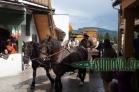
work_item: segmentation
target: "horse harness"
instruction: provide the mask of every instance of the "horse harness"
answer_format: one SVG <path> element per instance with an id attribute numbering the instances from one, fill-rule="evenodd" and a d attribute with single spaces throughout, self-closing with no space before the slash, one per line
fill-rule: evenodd
<path id="1" fill-rule="evenodd" d="M 37 63 L 41 64 L 37 67 L 40 67 L 42 65 L 47 66 L 45 65 L 41 62 L 39 62 L 41 61 L 37 59 L 39 58 L 34 58 L 29 60 L 33 60 L 38 62 Z M 33 49 L 34 49 L 31 45 L 30 52 L 31 54 L 29 56 L 25 55 L 23 56 L 29 58 L 33 55 Z M 26 49 L 26 47 L 24 51 L 28 50 Z M 28 44 L 27 43 L 27 45 L 28 45 Z"/>
<path id="2" fill-rule="evenodd" d="M 50 68 L 51 68 L 51 65 L 55 63 L 52 63 L 50 58 L 53 56 L 60 53 L 60 52 L 64 52 L 62 51 L 66 50 L 70 53 L 69 57 L 70 55 L 70 62 L 69 62 L 70 64 L 65 63 L 61 62 L 62 63 L 57 63 L 61 65 L 71 66 L 70 63 L 71 64 L 72 58 L 71 57 L 71 53 L 69 49 L 64 49 L 60 50 L 60 51 L 50 55 L 43 58 L 49 58 L 48 60 Z M 41 65 L 46 65 L 44 64 L 40 62 Z M 45 55 L 47 54 L 43 53 L 41 54 L 45 54 Z M 36 58 L 34 59 L 39 59 L 37 58 Z"/>

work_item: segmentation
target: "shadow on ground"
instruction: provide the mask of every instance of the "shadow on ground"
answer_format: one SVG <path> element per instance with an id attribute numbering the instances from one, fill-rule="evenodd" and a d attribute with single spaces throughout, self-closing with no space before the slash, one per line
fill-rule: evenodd
<path id="1" fill-rule="evenodd" d="M 93 74 L 89 74 L 86 76 L 86 80 L 83 86 L 81 87 L 78 85 L 79 81 L 79 79 L 77 79 L 77 75 L 76 74 L 72 74 L 72 75 L 67 74 L 63 76 L 62 79 L 63 88 L 63 92 L 103 92 L 102 87 L 103 86 L 100 81 L 96 80 L 96 77 L 92 75 L 95 75 Z M 26 88 L 27 92 L 41 92 L 39 91 L 48 92 L 54 92 L 54 86 L 52 86 L 50 82 L 46 76 L 37 76 L 36 79 L 36 85 L 35 90 L 30 90 L 30 85 L 32 81 L 32 78 L 25 81 L 19 83 L 15 85 L 12 86 L 17 90 L 21 89 Z"/>

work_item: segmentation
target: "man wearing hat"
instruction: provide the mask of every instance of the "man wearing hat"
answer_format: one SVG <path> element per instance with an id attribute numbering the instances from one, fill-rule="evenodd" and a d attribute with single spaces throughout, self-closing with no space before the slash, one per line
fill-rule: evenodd
<path id="1" fill-rule="evenodd" d="M 74 47 L 79 46 L 79 41 L 77 40 L 75 35 L 74 35 L 72 36 L 71 37 L 71 41 L 69 43 L 69 48 L 73 48 Z"/>
<path id="2" fill-rule="evenodd" d="M 86 50 L 87 48 L 88 54 L 88 60 L 91 60 L 92 58 L 91 51 L 93 48 L 93 43 L 89 38 L 88 40 L 89 37 L 85 32 L 83 36 L 84 36 L 84 39 L 81 40 L 80 45 L 80 46 L 85 48 Z"/>

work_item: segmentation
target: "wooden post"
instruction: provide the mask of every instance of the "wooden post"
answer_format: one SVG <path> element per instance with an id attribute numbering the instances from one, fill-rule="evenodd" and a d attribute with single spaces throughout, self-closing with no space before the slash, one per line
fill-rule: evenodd
<path id="1" fill-rule="evenodd" d="M 51 4 L 51 0 L 48 0 L 48 9 L 50 9 L 50 12 L 48 16 L 50 16 L 49 20 L 51 21 L 51 25 L 50 23 L 51 27 L 50 29 L 51 31 L 51 36 L 54 37 L 54 31 L 55 29 L 53 17 L 53 13 Z"/>
<path id="2" fill-rule="evenodd" d="M 18 39 L 18 53 L 22 53 L 22 37 L 21 35 Z M 19 30 L 17 31 L 21 30 L 21 26 L 20 24 L 16 30 Z M 22 34 L 22 31 L 21 32 Z"/>
<path id="3" fill-rule="evenodd" d="M 120 28 L 118 31 L 118 52 L 122 51 L 121 50 L 120 47 L 121 49 L 122 41 L 122 30 Z"/>
<path id="4" fill-rule="evenodd" d="M 120 51 L 121 45 L 121 38 L 122 40 L 121 36 L 121 32 L 120 27 L 121 23 L 122 19 L 121 21 L 121 17 L 118 13 L 118 47 L 117 51 L 120 52 L 121 50 Z"/>
<path id="5" fill-rule="evenodd" d="M 132 19 L 125 19 L 124 23 L 125 25 L 124 32 L 125 30 L 124 37 L 124 56 L 129 56 L 127 57 L 133 58 L 134 56 L 134 55 L 133 51 L 134 53 L 133 48 L 134 33 L 134 20 L 135 22 L 134 18 L 130 18 Z M 137 89 L 136 80 L 136 74 L 134 71 L 134 73 L 131 80 L 132 85 L 132 89 L 135 90 Z"/>
<path id="6" fill-rule="evenodd" d="M 125 19 L 124 23 L 125 25 L 125 29 L 124 27 L 125 33 L 124 32 L 125 36 L 124 34 L 124 41 L 125 39 L 124 44 L 124 56 L 134 57 L 132 56 L 134 56 L 133 53 L 133 47 L 134 33 L 134 19 L 130 18 L 132 19 Z"/>

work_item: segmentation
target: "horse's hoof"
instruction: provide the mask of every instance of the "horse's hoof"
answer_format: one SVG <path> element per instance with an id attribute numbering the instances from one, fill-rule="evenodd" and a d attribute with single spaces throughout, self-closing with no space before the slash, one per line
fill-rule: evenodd
<path id="1" fill-rule="evenodd" d="M 35 87 L 36 86 L 31 86 L 30 89 L 34 89 Z"/>
<path id="2" fill-rule="evenodd" d="M 79 86 L 83 86 L 83 82 L 81 81 L 80 80 Z"/>

